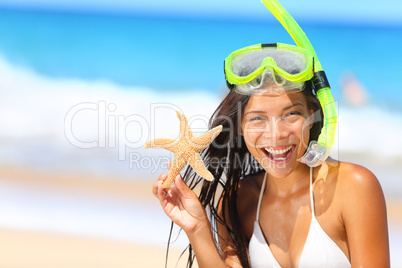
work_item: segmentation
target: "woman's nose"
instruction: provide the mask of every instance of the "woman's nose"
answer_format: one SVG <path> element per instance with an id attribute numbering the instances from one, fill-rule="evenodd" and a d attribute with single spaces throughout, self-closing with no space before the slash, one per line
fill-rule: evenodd
<path id="1" fill-rule="evenodd" d="M 273 117 L 269 120 L 269 124 L 267 124 L 264 133 L 264 137 L 268 139 L 279 139 L 287 136 L 288 132 L 286 126 L 281 118 Z"/>

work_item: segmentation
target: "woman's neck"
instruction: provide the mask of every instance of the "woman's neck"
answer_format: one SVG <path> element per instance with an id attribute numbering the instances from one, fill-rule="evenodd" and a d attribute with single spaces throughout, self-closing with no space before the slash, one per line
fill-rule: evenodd
<path id="1" fill-rule="evenodd" d="M 266 186 L 265 193 L 273 194 L 277 196 L 284 197 L 288 196 L 296 192 L 305 187 L 309 184 L 309 177 L 310 167 L 303 164 L 299 164 L 296 169 L 287 176 L 286 177 L 278 178 L 271 176 L 268 172 L 267 177 L 267 181 Z"/>

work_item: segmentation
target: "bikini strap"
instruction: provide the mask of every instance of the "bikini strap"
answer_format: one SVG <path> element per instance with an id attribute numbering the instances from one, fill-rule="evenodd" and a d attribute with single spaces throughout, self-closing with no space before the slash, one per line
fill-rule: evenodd
<path id="1" fill-rule="evenodd" d="M 313 190 L 312 182 L 313 174 L 313 167 L 310 167 L 310 198 L 311 204 L 312 218 L 315 218 L 314 201 Z"/>
<path id="2" fill-rule="evenodd" d="M 260 192 L 258 204 L 257 208 L 256 221 L 259 221 L 259 216 L 261 203 L 263 194 L 265 189 L 267 173 L 265 173 L 263 181 Z"/>

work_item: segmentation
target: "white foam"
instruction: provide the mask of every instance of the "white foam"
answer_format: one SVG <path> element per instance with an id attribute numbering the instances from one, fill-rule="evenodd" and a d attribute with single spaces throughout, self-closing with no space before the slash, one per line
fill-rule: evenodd
<path id="1" fill-rule="evenodd" d="M 179 123 L 174 110 L 179 109 L 186 115 L 195 133 L 200 134 L 206 130 L 208 119 L 220 102 L 220 95 L 208 93 L 204 90 L 191 89 L 184 91 L 171 92 L 156 91 L 149 88 L 127 87 L 121 86 L 109 81 L 88 81 L 76 79 L 57 79 L 40 75 L 31 70 L 13 65 L 0 56 L 0 138 L 1 148 L 0 157 L 3 162 L 8 162 L 67 168 L 76 168 L 97 170 L 107 167 L 115 171 L 122 168 L 128 170 L 127 154 L 132 153 L 143 156 L 159 155 L 169 159 L 170 155 L 162 150 L 142 150 L 143 145 L 150 139 L 163 137 L 174 138 L 178 136 Z M 339 108 L 339 126 L 335 146 L 338 151 L 394 157 L 400 155 L 402 128 L 402 119 L 401 115 L 370 106 L 363 108 Z M 98 147 L 86 150 L 76 146 Z M 134 168 L 136 172 L 149 169 Z M 84 109 L 72 111 L 80 106 Z M 98 142 L 95 145 L 89 142 Z"/>
<path id="2" fill-rule="evenodd" d="M 200 133 L 206 130 L 208 119 L 217 106 L 219 101 L 217 95 L 209 94 L 202 90 L 192 89 L 185 92 L 169 93 L 160 93 L 148 88 L 128 87 L 121 86 L 108 81 L 87 81 L 75 79 L 58 79 L 42 76 L 31 70 L 13 65 L 0 56 L 0 71 L 1 75 L 0 84 L 0 140 L 3 146 L 2 158 L 6 160 L 40 163 L 39 159 L 44 159 L 43 163 L 56 160 L 65 161 L 69 154 L 72 162 L 77 157 L 84 161 L 82 155 L 88 157 L 88 165 L 103 166 L 95 163 L 97 157 L 101 164 L 105 157 L 105 152 L 113 154 L 107 160 L 113 159 L 117 161 L 119 151 L 124 147 L 143 153 L 141 149 L 148 139 L 158 137 L 177 138 L 179 129 L 179 123 L 174 110 L 180 110 L 187 116 L 192 127 L 199 128 Z M 84 146 L 93 147 L 100 147 L 104 150 L 96 150 L 81 150 Z M 78 149 L 73 146 L 82 147 Z"/>
<path id="3" fill-rule="evenodd" d="M 378 107 L 369 106 L 358 108 L 354 108 L 340 107 L 338 112 L 339 116 L 338 121 L 339 121 L 337 139 L 334 146 L 339 146 L 339 151 L 344 152 L 367 154 L 380 157 L 401 157 L 402 140 L 400 138 L 402 135 L 402 115 L 396 112 L 387 111 Z"/>
<path id="4" fill-rule="evenodd" d="M 151 105 L 157 105 L 165 102 L 167 107 L 180 109 L 190 117 L 198 115 L 210 116 L 217 104 L 217 96 L 192 89 L 184 93 L 158 93 L 149 88 L 127 87 L 117 85 L 109 81 L 87 81 L 75 79 L 57 79 L 42 76 L 30 70 L 11 65 L 4 58 L 0 56 L 0 69 L 1 77 L 0 81 L 1 107 L 1 113 L 0 124 L 3 128 L 0 134 L 3 137 L 52 137 L 56 136 L 64 138 L 64 131 L 60 131 L 64 126 L 64 118 L 69 110 L 76 105 L 87 102 L 96 104 L 100 101 L 105 101 L 106 105 L 115 104 L 117 110 L 113 113 L 107 111 L 109 115 L 139 115 L 149 119 Z M 79 115 L 86 118 L 78 118 L 78 129 L 86 129 L 90 132 L 92 127 L 97 126 L 98 120 L 93 119 L 98 114 L 88 112 Z M 171 113 L 175 116 L 173 111 L 159 109 L 158 120 L 165 119 L 170 122 L 176 119 L 167 120 Z M 92 136 L 89 132 L 85 135 Z"/>

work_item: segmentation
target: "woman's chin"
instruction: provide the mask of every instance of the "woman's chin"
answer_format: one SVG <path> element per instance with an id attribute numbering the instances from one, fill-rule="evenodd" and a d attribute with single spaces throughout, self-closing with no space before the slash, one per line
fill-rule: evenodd
<path id="1" fill-rule="evenodd" d="M 265 157 L 264 156 L 261 160 L 260 158 L 260 164 L 269 175 L 276 178 L 284 178 L 288 176 L 299 167 L 300 163 L 300 162 L 296 160 L 298 159 L 296 153 L 292 158 L 287 161 L 272 161 L 272 159 Z"/>

